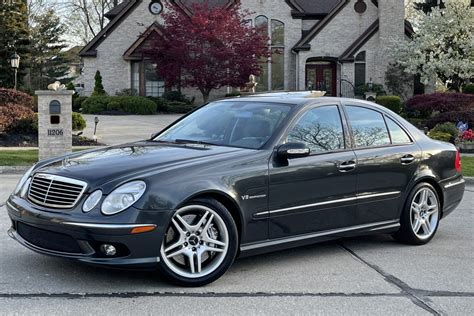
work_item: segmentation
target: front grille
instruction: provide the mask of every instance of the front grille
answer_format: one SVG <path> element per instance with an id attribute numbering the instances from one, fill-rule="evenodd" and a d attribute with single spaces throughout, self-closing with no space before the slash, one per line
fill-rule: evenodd
<path id="1" fill-rule="evenodd" d="M 56 251 L 68 253 L 81 253 L 82 251 L 75 239 L 68 235 L 50 231 L 41 229 L 19 222 L 17 222 L 17 231 L 20 236 L 28 242 L 43 249 Z"/>
<path id="2" fill-rule="evenodd" d="M 85 190 L 87 185 L 85 182 L 60 176 L 45 174 L 36 174 L 33 178 L 28 193 L 28 197 L 30 201 L 38 205 L 54 208 L 70 208 L 74 207 L 81 197 Z"/>

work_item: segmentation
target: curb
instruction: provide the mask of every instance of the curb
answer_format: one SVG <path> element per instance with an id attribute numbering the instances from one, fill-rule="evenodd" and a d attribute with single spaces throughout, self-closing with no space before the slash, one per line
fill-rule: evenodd
<path id="1" fill-rule="evenodd" d="M 474 177 L 464 177 L 465 183 L 468 185 L 474 185 Z"/>

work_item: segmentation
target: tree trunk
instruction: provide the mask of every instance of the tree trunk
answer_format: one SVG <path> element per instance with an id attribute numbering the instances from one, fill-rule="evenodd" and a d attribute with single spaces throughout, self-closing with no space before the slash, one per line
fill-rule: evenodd
<path id="1" fill-rule="evenodd" d="M 203 104 L 204 104 L 208 103 L 210 92 L 212 90 L 206 89 L 200 89 L 203 97 Z"/>

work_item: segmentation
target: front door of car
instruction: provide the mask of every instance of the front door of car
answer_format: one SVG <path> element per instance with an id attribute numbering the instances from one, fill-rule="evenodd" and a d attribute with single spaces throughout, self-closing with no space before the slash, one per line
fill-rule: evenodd
<path id="1" fill-rule="evenodd" d="M 341 106 L 334 104 L 328 104 L 311 108 L 301 114 L 289 128 L 283 142 L 288 143 L 303 143 L 312 150 L 309 156 L 291 159 L 281 159 L 275 151 L 269 165 L 269 232 L 270 238 L 283 238 L 289 236 L 329 230 L 341 227 L 351 226 L 354 219 L 356 207 L 355 203 L 356 185 L 355 167 L 356 159 L 354 152 L 346 147 L 346 129 L 341 117 Z"/>
<path id="2" fill-rule="evenodd" d="M 417 144 L 413 142 L 409 135 L 396 120 L 374 109 L 353 102 L 345 104 L 344 108 L 347 115 L 347 121 L 352 131 L 354 149 L 357 159 L 357 168 L 356 166 L 358 205 L 357 213 L 360 219 L 360 224 L 389 221 L 398 219 L 400 210 L 405 198 L 406 189 L 416 170 L 421 157 L 421 151 Z"/>

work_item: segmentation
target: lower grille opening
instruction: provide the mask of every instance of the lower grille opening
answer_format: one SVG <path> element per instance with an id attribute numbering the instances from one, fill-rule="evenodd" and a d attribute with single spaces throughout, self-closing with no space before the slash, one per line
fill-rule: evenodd
<path id="1" fill-rule="evenodd" d="M 39 247 L 44 249 L 62 252 L 73 253 L 82 253 L 82 251 L 75 239 L 68 235 L 50 231 L 41 229 L 19 222 L 17 224 L 17 231 L 20 236 L 27 241 L 32 244 Z"/>

